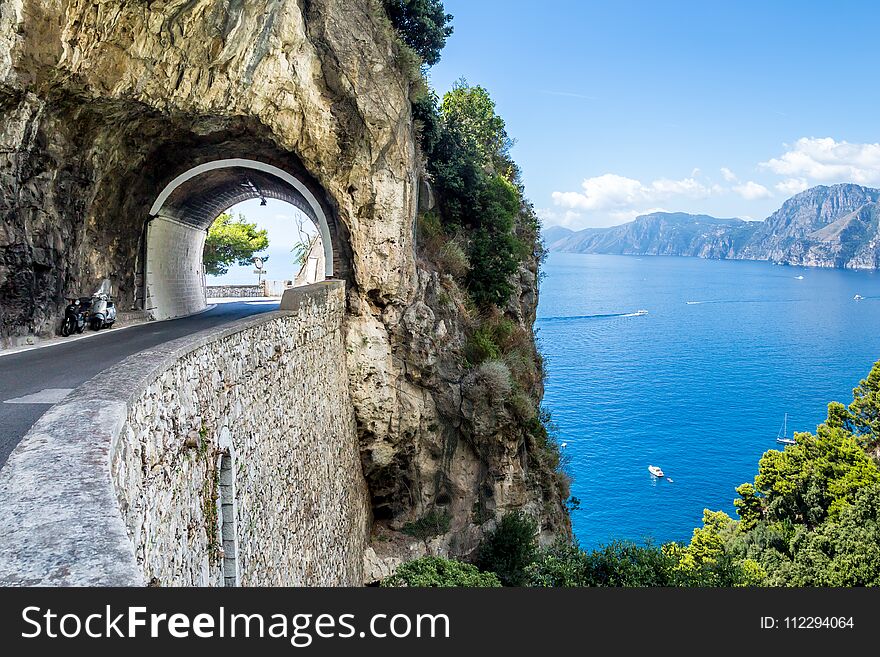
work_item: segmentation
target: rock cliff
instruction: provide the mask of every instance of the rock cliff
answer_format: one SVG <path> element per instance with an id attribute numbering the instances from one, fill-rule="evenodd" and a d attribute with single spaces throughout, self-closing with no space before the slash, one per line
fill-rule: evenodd
<path id="1" fill-rule="evenodd" d="M 522 508 L 541 520 L 546 535 L 569 530 L 559 487 L 536 474 L 530 447 L 509 411 L 483 395 L 463 366 L 464 324 L 439 275 L 418 263 L 412 238 L 422 166 L 415 141 L 410 101 L 413 82 L 404 54 L 378 3 L 368 0 L 155 0 L 99 1 L 3 0 L 0 17 L 0 339 L 9 344 L 28 336 L 54 333 L 66 295 L 87 293 L 103 277 L 113 280 L 121 310 L 137 307 L 148 209 L 164 185 L 183 170 L 211 160 L 240 157 L 263 161 L 294 173 L 338 220 L 340 275 L 348 284 L 348 310 L 345 321 L 349 370 L 364 472 L 371 493 L 373 513 L 393 539 L 376 544 L 385 564 L 422 550 L 468 556 L 484 531 L 507 509 Z M 520 294 L 506 311 L 530 337 L 537 298 L 537 262 L 520 271 Z M 411 538 L 395 530 L 437 512 L 451 518 L 430 541 Z"/>

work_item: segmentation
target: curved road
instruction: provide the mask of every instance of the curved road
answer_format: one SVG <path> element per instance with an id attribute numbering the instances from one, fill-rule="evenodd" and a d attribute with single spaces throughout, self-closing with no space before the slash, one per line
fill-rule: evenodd
<path id="1" fill-rule="evenodd" d="M 8 456 L 39 417 L 69 391 L 133 354 L 171 340 L 248 316 L 279 309 L 278 301 L 256 300 L 217 303 L 215 308 L 201 314 L 169 321 L 147 323 L 126 328 L 107 330 L 87 339 L 72 339 L 17 353 L 0 354 L 0 468 L 6 463 Z"/>

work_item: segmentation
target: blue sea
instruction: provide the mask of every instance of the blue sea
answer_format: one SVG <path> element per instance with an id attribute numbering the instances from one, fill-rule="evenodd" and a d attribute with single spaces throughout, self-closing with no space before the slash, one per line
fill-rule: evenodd
<path id="1" fill-rule="evenodd" d="M 696 258 L 619 256 L 552 253 L 545 264 L 537 324 L 539 342 L 547 361 L 546 407 L 552 413 L 581 508 L 572 513 L 574 531 L 582 547 L 593 548 L 617 539 L 687 542 L 706 508 L 734 513 L 735 486 L 754 479 L 759 458 L 766 450 L 778 448 L 775 439 L 787 412 L 789 431 L 811 431 L 824 419 L 828 401 L 851 402 L 852 389 L 880 357 L 880 280 L 878 273 L 780 266 L 762 262 L 704 260 Z M 673 482 L 652 477 L 647 465 L 659 465 Z"/>

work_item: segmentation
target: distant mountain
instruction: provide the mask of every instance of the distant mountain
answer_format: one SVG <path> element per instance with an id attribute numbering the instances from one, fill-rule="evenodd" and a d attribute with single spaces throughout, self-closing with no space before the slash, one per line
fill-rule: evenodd
<path id="1" fill-rule="evenodd" d="M 740 252 L 739 257 L 802 265 L 865 269 L 880 268 L 880 235 L 877 222 L 877 203 L 880 199 L 880 190 L 853 184 L 841 184 L 832 186 L 820 186 L 809 189 L 787 200 L 782 207 L 760 224 L 749 244 Z"/>
<path id="2" fill-rule="evenodd" d="M 552 245 L 566 238 L 575 232 L 570 229 L 559 226 L 552 226 L 542 230 L 542 234 L 546 247 L 552 250 Z"/>
<path id="3" fill-rule="evenodd" d="M 867 269 L 880 268 L 880 190 L 849 184 L 810 188 L 788 200 L 765 221 L 747 221 L 681 213 L 655 213 L 641 216 L 629 223 L 608 228 L 590 228 L 575 232 L 556 227 L 545 230 L 545 242 L 551 251 L 615 254 L 695 256 L 699 257 L 764 260 L 797 265 Z"/>

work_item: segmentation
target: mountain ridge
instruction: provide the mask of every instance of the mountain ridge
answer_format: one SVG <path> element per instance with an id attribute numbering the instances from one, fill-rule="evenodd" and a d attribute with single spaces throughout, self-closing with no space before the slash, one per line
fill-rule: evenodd
<path id="1" fill-rule="evenodd" d="M 722 259 L 767 260 L 784 264 L 855 269 L 880 269 L 880 190 L 849 183 L 828 186 L 816 186 L 787 199 L 778 210 L 762 221 L 748 221 L 737 218 L 719 218 L 700 214 L 656 212 L 640 216 L 628 223 L 607 228 L 589 228 L 579 231 L 550 226 L 545 232 L 546 247 L 551 251 L 629 255 L 672 255 Z"/>

